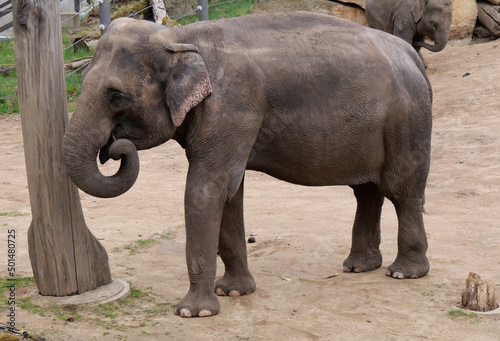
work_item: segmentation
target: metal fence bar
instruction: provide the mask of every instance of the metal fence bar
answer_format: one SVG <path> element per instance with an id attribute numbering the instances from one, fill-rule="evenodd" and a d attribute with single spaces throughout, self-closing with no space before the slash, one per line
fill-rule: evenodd
<path id="1" fill-rule="evenodd" d="M 198 11 L 199 21 L 205 21 L 209 20 L 208 4 L 208 0 L 198 0 L 198 5 L 197 9 Z"/>
<path id="2" fill-rule="evenodd" d="M 101 33 L 101 37 L 103 35 L 110 24 L 111 23 L 110 12 L 110 1 L 108 0 L 99 0 L 99 14 L 101 26 L 100 24 Z"/>
<path id="3" fill-rule="evenodd" d="M 1 4 L 0 3 L 0 8 L 6 7 L 8 5 L 13 3 L 11 2 L 13 1 L 9 0 L 5 2 Z M 10 10 L 12 11 L 12 7 Z"/>

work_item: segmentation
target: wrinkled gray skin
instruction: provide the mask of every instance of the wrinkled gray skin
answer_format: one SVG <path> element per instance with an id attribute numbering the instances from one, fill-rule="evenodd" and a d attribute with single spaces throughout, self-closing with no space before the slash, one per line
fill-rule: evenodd
<path id="1" fill-rule="evenodd" d="M 452 5 L 451 0 L 366 0 L 366 10 L 365 10 L 368 26 L 390 33 L 401 38 L 410 44 L 420 53 L 420 48 L 424 47 L 432 52 L 438 52 L 444 49 L 447 44 L 452 17 Z M 426 37 L 435 42 L 434 45 L 429 44 L 424 41 Z"/>
<path id="2" fill-rule="evenodd" d="M 238 296 L 253 293 L 257 285 L 248 268 L 243 217 L 243 180 L 246 169 L 261 171 L 288 182 L 309 186 L 347 185 L 352 187 L 358 204 L 353 230 L 351 251 L 344 263 L 344 272 L 360 272 L 374 270 L 383 265 L 380 250 L 380 216 L 384 197 L 389 198 L 395 206 L 399 222 L 398 254 L 386 274 L 396 278 L 418 278 L 427 274 L 429 265 L 426 255 L 427 243 L 422 214 L 422 202 L 429 166 L 432 117 L 431 108 L 431 90 L 422 62 L 412 47 L 394 36 L 330 16 L 301 12 L 291 14 L 243 16 L 239 18 L 197 23 L 183 27 L 167 28 L 149 22 L 126 19 L 116 19 L 101 39 L 92 62 L 83 74 L 81 97 L 64 137 L 64 151 L 69 175 L 78 187 L 94 196 L 109 197 L 119 195 L 131 187 L 138 173 L 137 150 L 151 148 L 173 138 L 185 149 L 189 164 L 185 194 L 186 254 L 190 285 L 188 293 L 178 304 L 175 313 L 185 317 L 217 315 L 220 306 L 216 295 Z M 105 177 L 98 171 L 96 159 L 100 150 L 99 158 L 103 163 L 110 157 L 123 160 L 116 176 Z M 217 250 L 225 265 L 225 273 L 215 284 Z"/>

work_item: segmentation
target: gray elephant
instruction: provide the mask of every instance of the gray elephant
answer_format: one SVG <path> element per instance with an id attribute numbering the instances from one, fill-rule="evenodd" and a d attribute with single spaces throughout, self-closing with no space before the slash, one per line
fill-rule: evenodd
<path id="1" fill-rule="evenodd" d="M 451 0 L 366 0 L 366 18 L 369 27 L 375 28 L 392 34 L 401 38 L 411 44 L 419 53 L 422 46 L 432 52 L 438 52 L 444 49 L 447 44 L 452 17 L 452 4 Z M 426 37 L 435 42 L 433 46 L 424 41 Z"/>
<path id="2" fill-rule="evenodd" d="M 422 214 L 422 201 L 429 169 L 432 114 L 431 88 L 421 61 L 412 47 L 394 36 L 327 15 L 299 12 L 273 15 L 250 15 L 238 18 L 195 23 L 184 27 L 168 28 L 145 21 L 116 19 L 99 42 L 94 58 L 82 75 L 81 97 L 64 137 L 63 145 L 68 174 L 79 188 L 96 197 L 114 197 L 128 190 L 137 178 L 139 164 L 137 150 L 151 148 L 174 138 L 184 149 L 189 163 L 185 194 L 186 255 L 190 286 L 186 296 L 178 303 L 175 313 L 187 317 L 216 315 L 220 308 L 217 295 L 240 296 L 254 292 L 256 284 L 248 268 L 243 216 L 243 183 L 246 169 L 261 171 L 288 182 L 309 186 L 349 185 L 358 201 L 352 236 L 352 249 L 343 265 L 346 272 L 362 272 L 381 268 L 380 235 L 380 217 L 384 197 L 390 199 L 396 208 L 399 223 L 398 254 L 386 274 L 396 278 L 418 278 L 427 274 L 430 265 L 426 256 L 427 243 Z M 97 155 L 102 163 L 110 158 L 121 159 L 120 168 L 114 176 L 107 177 L 98 172 Z M 225 274 L 216 281 L 217 250 L 225 265 Z"/>

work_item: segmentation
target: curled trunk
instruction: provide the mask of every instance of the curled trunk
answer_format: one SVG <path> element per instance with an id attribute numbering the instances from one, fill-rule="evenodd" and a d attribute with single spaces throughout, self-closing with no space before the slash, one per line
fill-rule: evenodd
<path id="1" fill-rule="evenodd" d="M 443 50 L 447 44 L 447 40 L 443 43 L 437 43 L 437 42 L 433 45 L 427 43 L 422 41 L 417 41 L 419 42 L 415 42 L 414 45 L 416 47 L 422 47 L 432 52 L 439 52 Z"/>
<path id="2" fill-rule="evenodd" d="M 101 145 L 100 140 L 106 140 L 106 137 L 94 137 L 94 140 L 86 141 L 75 131 L 85 131 L 72 125 L 66 132 L 63 143 L 64 147 L 64 156 L 68 174 L 75 185 L 85 192 L 93 196 L 104 198 L 116 197 L 124 193 L 130 189 L 136 181 L 139 170 L 139 160 L 137 151 L 134 145 L 131 141 L 124 139 L 120 139 L 113 142 L 109 148 L 109 156 L 115 160 L 121 160 L 120 168 L 114 176 L 106 176 L 101 173 L 97 164 L 97 158 Z"/>

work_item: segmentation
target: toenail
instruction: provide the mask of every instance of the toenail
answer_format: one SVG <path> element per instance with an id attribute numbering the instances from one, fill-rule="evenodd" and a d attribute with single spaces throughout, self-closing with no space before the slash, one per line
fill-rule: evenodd
<path id="1" fill-rule="evenodd" d="M 192 317 L 192 314 L 190 310 L 186 308 L 182 308 L 184 309 L 181 309 L 180 314 L 181 317 Z"/>
<path id="2" fill-rule="evenodd" d="M 217 288 L 216 290 L 216 294 L 219 296 L 226 296 L 226 295 L 225 291 L 221 288 Z"/>
<path id="3" fill-rule="evenodd" d="M 201 310 L 198 315 L 200 317 L 207 317 L 212 316 L 212 312 L 208 310 Z"/>

